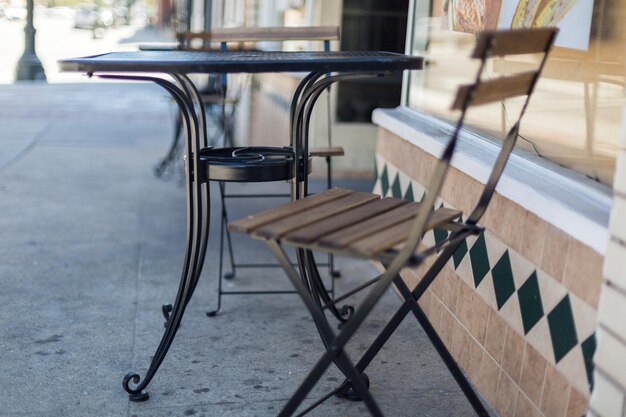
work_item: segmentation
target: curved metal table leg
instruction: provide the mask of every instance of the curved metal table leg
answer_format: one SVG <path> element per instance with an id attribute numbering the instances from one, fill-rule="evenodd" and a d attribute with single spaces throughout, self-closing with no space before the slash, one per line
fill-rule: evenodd
<path id="1" fill-rule="evenodd" d="M 193 95 L 189 95 L 189 86 L 185 84 L 185 79 L 174 75 L 176 79 L 182 84 L 182 89 L 170 82 L 160 78 L 143 76 L 101 75 L 100 78 L 108 78 L 141 81 L 151 81 L 166 89 L 173 97 L 180 109 L 183 119 L 186 137 L 186 165 L 185 169 L 186 179 L 187 209 L 187 232 L 185 256 L 179 285 L 174 304 L 163 335 L 143 380 L 137 372 L 130 372 L 123 378 L 123 387 L 129 395 L 131 401 L 146 401 L 149 397 L 146 388 L 156 373 L 165 357 L 174 339 L 188 303 L 197 283 L 201 268 L 198 263 L 203 260 L 206 247 L 206 236 L 202 236 L 202 220 L 208 208 L 203 208 L 202 188 L 196 174 L 199 173 L 197 159 L 192 157 L 198 152 L 200 144 L 200 125 L 203 121 L 199 122 L 195 113 L 192 99 Z M 204 194 L 208 203 L 208 192 Z M 208 234 L 208 228 L 204 231 Z"/>

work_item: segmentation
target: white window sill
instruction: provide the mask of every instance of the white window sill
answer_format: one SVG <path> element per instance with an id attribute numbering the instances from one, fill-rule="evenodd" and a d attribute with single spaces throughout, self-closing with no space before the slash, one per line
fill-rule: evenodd
<path id="1" fill-rule="evenodd" d="M 510 159 L 497 188 L 500 194 L 604 255 L 610 235 L 608 229 L 610 211 L 612 204 L 612 193 L 610 188 L 591 180 L 583 175 L 567 169 L 523 150 L 516 149 Z M 439 157 L 452 132 L 452 126 L 436 118 L 406 107 L 399 107 L 395 109 L 377 109 L 373 114 L 373 122 L 434 156 Z M 487 179 L 500 147 L 497 141 L 482 137 L 465 130 L 460 137 L 457 149 L 451 165 L 484 184 Z"/>

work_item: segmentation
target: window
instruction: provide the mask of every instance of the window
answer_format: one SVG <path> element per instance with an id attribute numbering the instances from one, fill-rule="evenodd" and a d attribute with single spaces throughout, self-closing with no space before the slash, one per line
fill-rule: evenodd
<path id="1" fill-rule="evenodd" d="M 456 120 L 457 115 L 448 111 L 458 84 L 470 82 L 476 64 L 469 57 L 476 37 L 471 32 L 490 25 L 502 27 L 504 20 L 509 19 L 508 27 L 523 21 L 531 25 L 539 21 L 555 23 L 562 30 L 551 54 L 524 120 L 519 145 L 546 158 L 583 173 L 606 184 L 612 183 L 625 103 L 626 49 L 626 0 L 543 0 L 537 6 L 547 5 L 553 15 L 537 13 L 537 7 L 528 13 L 523 7 L 536 3 L 529 0 L 485 0 L 474 2 L 459 0 L 414 0 L 415 17 L 412 27 L 412 53 L 427 57 L 425 70 L 411 73 L 408 101 L 409 106 L 445 119 Z M 510 121 L 515 119 L 521 100 L 517 99 L 478 108 L 469 114 L 468 124 L 480 131 L 499 137 L 510 128 Z M 523 70 L 527 66 L 535 66 L 540 56 L 526 56 L 518 59 L 496 60 L 486 70 L 485 76 L 495 78 L 507 72 Z M 571 28 L 577 18 L 579 24 L 573 34 Z M 579 23 L 587 18 L 587 28 Z M 472 7 L 480 11 L 473 15 Z M 561 7 L 560 15 L 553 13 Z"/>
<path id="2" fill-rule="evenodd" d="M 409 0 L 344 0 L 342 12 L 341 31 L 341 51 L 359 50 L 374 51 L 378 50 L 404 53 L 405 48 L 406 30 Z M 376 108 L 386 108 L 395 107 L 400 104 L 402 79 L 400 73 L 392 76 L 340 82 L 338 86 L 337 101 L 337 121 L 345 122 L 369 123 L 371 119 L 371 113 Z"/>

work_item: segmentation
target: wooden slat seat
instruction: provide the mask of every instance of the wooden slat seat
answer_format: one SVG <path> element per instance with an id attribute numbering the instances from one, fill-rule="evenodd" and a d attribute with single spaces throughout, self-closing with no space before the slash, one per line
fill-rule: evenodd
<path id="1" fill-rule="evenodd" d="M 379 195 L 363 192 L 356 192 L 339 188 L 333 189 L 298 200 L 229 224 L 229 230 L 247 233 L 261 239 L 274 239 L 304 247 L 328 251 L 340 250 L 349 252 L 357 256 L 369 258 L 393 248 L 408 238 L 412 223 L 420 208 L 420 203 L 410 203 L 404 200 L 393 198 L 380 199 Z M 428 221 L 426 230 L 431 230 L 461 217 L 461 211 L 445 208 L 434 210 Z"/>

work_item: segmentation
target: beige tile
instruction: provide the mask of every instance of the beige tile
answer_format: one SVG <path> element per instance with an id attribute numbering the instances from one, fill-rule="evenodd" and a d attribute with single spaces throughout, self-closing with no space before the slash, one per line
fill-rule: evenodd
<path id="1" fill-rule="evenodd" d="M 520 249 L 520 253 L 530 261 L 537 266 L 541 265 L 541 260 L 543 252 L 543 247 L 545 239 L 546 223 L 536 215 L 528 211 L 526 211 L 523 218 L 522 237 Z"/>
<path id="2" fill-rule="evenodd" d="M 556 366 L 558 370 L 574 388 L 585 395 L 589 395 L 589 387 L 585 365 L 581 347 L 580 346 L 576 346 L 562 358 Z"/>
<path id="3" fill-rule="evenodd" d="M 414 179 L 415 179 L 422 184 L 426 185 L 429 184 L 434 168 L 436 162 L 435 158 L 428 154 L 424 154 L 421 159 L 420 164 L 417 168 Z"/>
<path id="4" fill-rule="evenodd" d="M 501 222 L 498 218 L 503 210 L 502 205 L 503 198 L 497 193 L 495 193 L 483 216 L 480 223 L 484 226 L 487 230 L 495 232 L 497 231 Z"/>
<path id="5" fill-rule="evenodd" d="M 453 345 L 453 349 L 457 363 L 465 372 L 471 380 L 476 381 L 480 371 L 483 350 L 479 344 L 473 339 L 468 331 L 461 325 L 458 325 L 456 330 Z"/>
<path id="6" fill-rule="evenodd" d="M 474 287 L 471 263 L 469 252 L 462 260 L 457 269 L 456 268 L 456 273 L 466 285 Z M 472 246 L 475 240 L 473 241 L 469 239 L 472 237 L 468 237 L 467 241 L 468 247 Z"/>
<path id="7" fill-rule="evenodd" d="M 419 276 L 417 272 L 413 269 L 409 269 L 407 268 L 403 270 L 402 270 L 400 274 L 404 281 L 407 286 L 411 289 L 415 287 L 415 286 L 419 281 Z M 381 273 L 385 270 L 384 269 L 381 264 L 379 270 Z"/>
<path id="8" fill-rule="evenodd" d="M 543 316 L 537 323 L 525 336 L 525 341 L 540 353 L 542 357 L 554 365 L 554 355 L 548 322 L 546 316 Z"/>
<path id="9" fill-rule="evenodd" d="M 509 255 L 511 266 L 512 271 L 515 284 L 515 288 L 519 289 L 536 270 L 537 266 L 524 257 L 518 252 L 509 250 Z"/>
<path id="10" fill-rule="evenodd" d="M 488 231 L 484 233 L 485 238 L 485 242 L 487 249 L 488 258 L 490 267 L 493 268 L 503 255 L 509 248 L 501 239 L 501 238 L 494 233 Z"/>
<path id="11" fill-rule="evenodd" d="M 418 301 L 419 305 L 431 322 L 433 321 L 432 313 L 433 307 L 433 299 L 435 298 L 432 294 L 432 290 L 431 292 L 429 288 L 422 296 Z"/>
<path id="12" fill-rule="evenodd" d="M 600 291 L 602 283 L 602 270 L 604 258 L 591 248 L 572 238 L 570 241 L 565 270 L 563 278 L 563 282 L 568 289 L 595 308 L 597 308 Z"/>
<path id="13" fill-rule="evenodd" d="M 450 174 L 451 172 L 450 180 L 452 184 L 451 197 L 448 201 L 464 213 L 468 213 L 472 211 L 479 199 L 482 188 L 482 184 L 465 174 L 455 169 L 451 169 Z M 447 199 L 446 195 L 443 197 Z"/>
<path id="14" fill-rule="evenodd" d="M 526 397 L 523 392 L 520 392 L 518 396 L 517 403 L 515 410 L 515 417 L 543 417 L 541 413 L 537 407 Z"/>
<path id="15" fill-rule="evenodd" d="M 442 300 L 444 299 L 445 289 L 445 277 L 440 273 L 434 280 L 430 286 L 430 287 L 433 291 L 437 297 L 438 297 Z"/>
<path id="16" fill-rule="evenodd" d="M 506 334 L 503 354 L 502 367 L 513 381 L 517 383 L 519 382 L 524 354 L 526 344 L 523 338 L 516 332 L 509 328 Z"/>
<path id="17" fill-rule="evenodd" d="M 454 271 L 448 266 L 443 268 L 441 275 L 444 282 L 444 295 L 443 299 L 444 303 L 452 313 L 456 314 L 457 310 L 457 301 L 459 297 L 460 286 L 464 285 Z"/>
<path id="18" fill-rule="evenodd" d="M 543 254 L 541 262 L 541 269 L 554 278 L 559 281 L 562 281 L 568 250 L 570 240 L 568 235 L 564 232 L 551 225 L 547 224 L 544 242 Z"/>
<path id="19" fill-rule="evenodd" d="M 545 379 L 544 388 L 540 409 L 544 413 L 546 417 L 560 417 L 564 415 L 568 404 L 567 401 L 569 396 L 569 392 L 571 388 L 566 379 L 559 373 L 555 367 L 549 365 L 546 371 L 546 375 Z"/>
<path id="20" fill-rule="evenodd" d="M 497 301 L 495 295 L 495 291 L 491 272 L 488 272 L 485 277 L 476 288 L 476 292 L 485 303 L 489 306 L 491 310 L 497 311 Z"/>
<path id="21" fill-rule="evenodd" d="M 505 337 L 508 326 L 500 317 L 497 312 L 492 310 L 489 314 L 488 325 L 485 347 L 488 352 L 498 363 L 501 363 L 503 354 Z"/>
<path id="22" fill-rule="evenodd" d="M 511 378 L 503 371 L 501 371 L 496 396 L 495 409 L 500 417 L 512 417 L 515 413 L 515 406 L 517 401 L 517 397 L 519 393 L 519 388 Z"/>
<path id="23" fill-rule="evenodd" d="M 435 297 L 432 297 L 431 308 L 431 314 L 428 318 L 436 332 L 439 334 L 441 331 L 441 317 L 443 309 L 445 308 L 440 300 Z"/>
<path id="24" fill-rule="evenodd" d="M 443 307 L 441 313 L 441 318 L 439 335 L 446 346 L 448 350 L 452 350 L 453 343 L 454 337 L 454 331 L 456 326 L 457 320 L 446 307 Z"/>
<path id="25" fill-rule="evenodd" d="M 508 324 L 511 327 L 520 334 L 523 334 L 523 327 L 521 315 L 521 311 L 519 303 L 519 299 L 514 293 L 502 307 L 499 311 L 501 315 L 505 320 Z"/>
<path id="26" fill-rule="evenodd" d="M 552 310 L 565 296 L 568 292 L 566 288 L 558 281 L 541 270 L 537 270 L 537 275 L 538 281 L 544 313 L 546 314 Z"/>
<path id="27" fill-rule="evenodd" d="M 523 362 L 520 380 L 520 388 L 533 403 L 537 406 L 539 406 L 541 402 L 541 397 L 546 370 L 547 362 L 540 353 L 531 346 L 527 344 Z"/>
<path id="28" fill-rule="evenodd" d="M 424 193 L 425 193 L 425 189 L 423 185 L 417 181 L 413 179 L 412 182 L 413 191 L 414 197 L 416 201 L 420 201 L 421 200 Z"/>
<path id="29" fill-rule="evenodd" d="M 466 340 L 467 332 L 459 321 L 455 319 L 453 325 L 454 326 L 453 331 L 452 342 L 450 352 L 456 362 L 460 364 L 460 356 L 462 351 L 465 347 L 463 343 Z"/>
<path id="30" fill-rule="evenodd" d="M 459 171 L 455 169 L 451 168 L 448 172 L 444 184 L 440 193 L 441 198 L 451 204 L 455 204 L 456 205 L 461 204 L 460 210 L 465 211 L 463 208 L 463 202 L 455 198 L 458 189 L 462 188 L 464 185 L 460 180 L 458 175 Z"/>
<path id="31" fill-rule="evenodd" d="M 570 393 L 566 415 L 566 417 L 583 417 L 588 409 L 588 399 L 583 396 L 576 389 L 572 389 Z"/>
<path id="32" fill-rule="evenodd" d="M 485 343 L 485 338 L 489 313 L 491 310 L 487 304 L 482 301 L 475 291 L 465 285 L 462 285 L 459 294 L 459 300 L 457 304 L 457 316 L 461 322 L 478 341 L 481 345 Z"/>
<path id="33" fill-rule="evenodd" d="M 477 383 L 478 389 L 490 405 L 494 406 L 495 403 L 499 377 L 501 370 L 497 363 L 493 359 L 486 351 L 484 351 L 482 361 L 480 373 Z"/>
<path id="34" fill-rule="evenodd" d="M 514 202 L 503 197 L 504 199 L 504 211 L 502 214 L 502 222 L 497 234 L 506 245 L 516 251 L 520 251 L 522 239 L 524 223 L 523 220 L 526 213 L 526 210 Z"/>
<path id="35" fill-rule="evenodd" d="M 596 331 L 598 325 L 597 320 L 598 313 L 595 309 L 575 295 L 570 294 L 570 300 L 577 336 L 580 342 L 585 340 Z"/>

